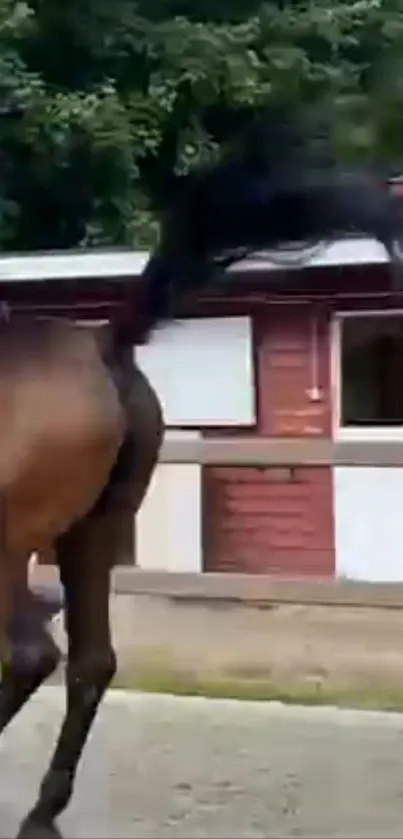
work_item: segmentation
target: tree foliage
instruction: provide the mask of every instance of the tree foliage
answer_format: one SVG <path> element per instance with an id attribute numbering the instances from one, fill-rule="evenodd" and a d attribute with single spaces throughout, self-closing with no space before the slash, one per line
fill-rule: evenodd
<path id="1" fill-rule="evenodd" d="M 400 71 L 403 53 L 403 5 L 400 0 L 366 0 L 265 3 L 251 0 L 91 0 L 0 0 L 0 105 L 19 104 L 25 107 L 23 117 L 0 118 L 1 201 L 0 246 L 4 249 L 56 248 L 95 244 L 152 245 L 158 232 L 154 212 L 173 192 L 174 176 L 215 155 L 221 144 L 245 124 L 251 114 L 273 102 L 319 102 L 336 114 L 337 138 L 341 153 L 347 157 L 370 157 L 382 165 L 399 167 L 403 157 L 403 75 Z"/>

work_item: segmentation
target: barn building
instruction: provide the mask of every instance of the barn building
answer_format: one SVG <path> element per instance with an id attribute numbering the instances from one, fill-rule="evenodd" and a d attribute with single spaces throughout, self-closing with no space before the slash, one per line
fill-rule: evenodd
<path id="1" fill-rule="evenodd" d="M 300 265 L 285 269 L 278 255 L 258 255 L 230 270 L 227 281 L 182 314 L 179 322 L 160 331 L 149 346 L 135 349 L 137 360 L 155 385 L 163 402 L 167 431 L 162 458 L 137 522 L 122 523 L 122 562 L 148 569 L 197 572 L 204 571 L 259 573 L 286 577 L 347 578 L 375 581 L 403 580 L 402 548 L 403 540 L 403 471 L 398 468 L 321 467 L 269 468 L 175 462 L 174 452 L 187 446 L 229 437 L 243 446 L 256 437 L 280 444 L 289 439 L 403 440 L 403 293 L 394 290 L 385 249 L 372 240 L 352 238 L 315 249 Z M 137 281 L 148 255 L 130 251 L 84 252 L 6 256 L 0 258 L 0 300 L 12 309 L 64 315 L 85 322 L 102 322 L 120 308 L 136 307 L 140 285 Z"/>

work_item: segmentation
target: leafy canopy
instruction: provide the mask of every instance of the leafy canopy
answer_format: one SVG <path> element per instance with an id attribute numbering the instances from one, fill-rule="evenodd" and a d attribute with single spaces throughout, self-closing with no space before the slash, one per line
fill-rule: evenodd
<path id="1" fill-rule="evenodd" d="M 403 5 L 400 0 L 367 0 L 266 3 L 252 0 L 77 0 L 0 0 L 0 105 L 22 104 L 25 115 L 0 118 L 1 189 L 0 194 L 0 248 L 9 249 L 63 248 L 91 244 L 132 244 L 138 247 L 152 245 L 157 235 L 156 211 L 173 194 L 174 176 L 215 155 L 222 142 L 243 126 L 252 113 L 275 101 L 320 102 L 337 113 L 337 143 L 346 158 L 371 158 L 383 166 L 399 168 L 402 162 L 403 116 Z"/>

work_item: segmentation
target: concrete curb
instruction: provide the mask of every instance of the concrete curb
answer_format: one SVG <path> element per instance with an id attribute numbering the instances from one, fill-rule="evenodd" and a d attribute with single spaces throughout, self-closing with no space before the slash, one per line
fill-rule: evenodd
<path id="1" fill-rule="evenodd" d="M 161 572 L 149 572 L 131 567 L 117 567 L 113 574 L 113 590 L 116 595 L 154 596 L 191 604 L 211 602 L 216 605 L 249 605 L 260 609 L 278 603 L 328 606 L 403 609 L 403 583 L 370 583 L 328 579 L 311 580 L 301 579 L 278 579 L 263 575 L 253 575 L 222 573 L 210 573 L 196 574 Z M 58 579 L 57 569 L 49 565 L 37 565 L 33 573 L 33 581 L 35 585 L 54 585 Z"/>
<path id="2" fill-rule="evenodd" d="M 135 595 L 162 596 L 173 600 L 191 603 L 210 601 L 249 605 L 263 608 L 271 604 L 282 603 L 311 605 L 403 608 L 403 584 L 376 584 L 339 580 L 307 580 L 295 579 L 283 580 L 261 575 L 229 574 L 209 573 L 197 574 L 150 572 L 121 567 L 114 571 L 114 593 L 125 595 L 130 594 Z"/>

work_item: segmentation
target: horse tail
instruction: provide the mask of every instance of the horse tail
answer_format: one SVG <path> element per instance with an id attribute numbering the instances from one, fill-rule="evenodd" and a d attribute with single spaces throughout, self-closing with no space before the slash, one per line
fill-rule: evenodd
<path id="1" fill-rule="evenodd" d="M 146 325 L 146 336 L 159 322 L 176 317 L 189 293 L 198 293 L 209 285 L 220 267 L 244 257 L 244 252 L 279 248 L 287 242 L 311 242 L 331 241 L 346 235 L 359 234 L 375 238 L 384 245 L 396 269 L 394 275 L 403 286 L 403 248 L 398 246 L 403 237 L 403 214 L 399 204 L 393 197 L 387 179 L 363 167 L 347 170 L 334 151 L 331 126 L 323 122 L 316 124 L 297 111 L 282 115 L 281 111 L 255 121 L 230 153 L 224 149 L 220 159 L 210 166 L 197 168 L 184 178 L 160 224 L 160 243 L 149 259 L 142 276 L 141 307 Z"/>

